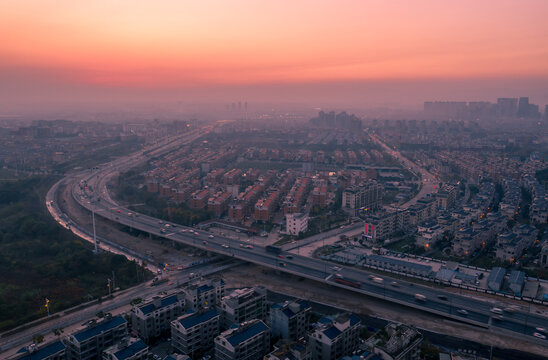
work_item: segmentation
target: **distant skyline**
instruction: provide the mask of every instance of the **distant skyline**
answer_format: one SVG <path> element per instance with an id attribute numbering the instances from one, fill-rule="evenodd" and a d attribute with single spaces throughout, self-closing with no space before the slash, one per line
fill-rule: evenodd
<path id="1" fill-rule="evenodd" d="M 386 106 L 416 108 L 426 100 L 494 100 L 498 97 L 528 96 L 542 107 L 548 102 L 548 27 L 546 23 L 548 1 L 469 1 L 451 2 L 429 1 L 297 1 L 256 1 L 246 0 L 203 2 L 195 1 L 107 1 L 77 2 L 65 0 L 8 0 L 3 2 L 0 16 L 0 110 L 11 111 L 95 104 L 106 107 L 117 102 L 194 101 L 230 102 L 235 100 L 345 104 L 365 107 Z"/>

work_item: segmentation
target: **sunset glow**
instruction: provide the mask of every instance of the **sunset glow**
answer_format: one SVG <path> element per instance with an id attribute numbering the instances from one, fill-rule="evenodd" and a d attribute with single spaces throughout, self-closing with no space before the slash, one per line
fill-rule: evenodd
<path id="1" fill-rule="evenodd" d="M 496 77 L 548 77 L 548 27 L 545 23 L 548 6 L 546 1 L 479 1 L 468 1 L 451 3 L 436 1 L 341 1 L 174 1 L 127 1 L 9 0 L 3 2 L 0 20 L 0 75 L 12 82 L 25 82 L 35 78 L 42 81 L 87 86 L 153 88 L 186 88 L 215 85 L 283 84 L 340 81 Z"/>

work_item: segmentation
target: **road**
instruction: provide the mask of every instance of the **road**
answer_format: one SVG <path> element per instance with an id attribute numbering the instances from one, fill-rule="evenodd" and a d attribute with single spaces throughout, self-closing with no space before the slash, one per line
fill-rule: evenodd
<path id="1" fill-rule="evenodd" d="M 428 196 L 437 192 L 439 187 L 440 180 L 423 168 L 406 158 L 398 151 L 394 148 L 391 148 L 376 135 L 370 135 L 371 139 L 377 144 L 383 148 L 383 150 L 390 154 L 399 161 L 402 166 L 417 176 L 421 182 L 420 191 L 411 199 L 400 206 L 401 209 L 406 209 L 415 204 L 422 198 Z"/>

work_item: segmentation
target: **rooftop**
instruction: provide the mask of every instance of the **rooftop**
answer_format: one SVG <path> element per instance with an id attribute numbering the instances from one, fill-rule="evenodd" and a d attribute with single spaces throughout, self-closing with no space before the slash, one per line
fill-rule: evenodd
<path id="1" fill-rule="evenodd" d="M 229 331 L 233 331 L 226 339 L 232 346 L 236 346 L 245 341 L 255 336 L 268 329 L 268 327 L 261 321 L 257 321 L 254 323 L 246 327 L 242 327 L 235 329 Z"/>
<path id="2" fill-rule="evenodd" d="M 121 316 L 117 316 L 109 320 L 104 320 L 95 326 L 88 328 L 77 333 L 73 335 L 78 342 L 82 342 L 88 339 L 98 335 L 102 333 L 115 328 L 121 325 L 126 323 L 126 320 Z"/>
<path id="3" fill-rule="evenodd" d="M 217 311 L 213 308 L 203 312 L 194 312 L 184 315 L 179 320 L 180 324 L 186 329 L 190 328 L 198 324 L 203 323 L 210 320 L 219 315 Z"/>

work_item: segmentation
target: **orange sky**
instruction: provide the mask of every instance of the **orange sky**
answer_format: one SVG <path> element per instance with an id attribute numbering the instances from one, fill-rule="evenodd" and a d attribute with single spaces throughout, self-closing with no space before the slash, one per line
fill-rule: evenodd
<path id="1" fill-rule="evenodd" d="M 50 77 L 71 84 L 112 87 L 175 88 L 210 85 L 289 83 L 310 83 L 328 81 L 495 77 L 548 77 L 548 0 L 506 1 L 502 0 L 446 1 L 402 0 L 378 1 L 286 0 L 269 1 L 251 0 L 212 1 L 157 0 L 101 0 L 85 1 L 63 0 L 3 0 L 0 13 L 0 75 L 32 81 L 33 76 Z"/>

